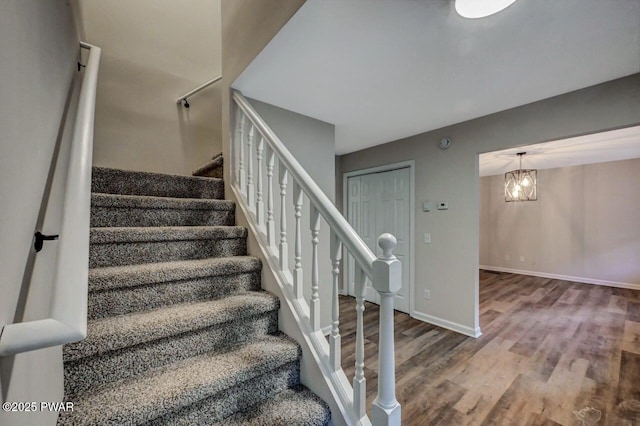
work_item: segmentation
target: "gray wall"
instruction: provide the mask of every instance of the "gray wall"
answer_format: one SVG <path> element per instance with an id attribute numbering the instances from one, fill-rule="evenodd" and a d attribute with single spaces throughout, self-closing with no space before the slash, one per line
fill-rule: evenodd
<path id="1" fill-rule="evenodd" d="M 335 198 L 335 126 L 331 124 L 253 99 L 248 99 L 254 108 L 291 152 L 332 202 Z"/>
<path id="2" fill-rule="evenodd" d="M 63 119 L 68 101 L 71 118 L 75 115 L 72 82 L 77 73 L 76 69 L 79 47 L 71 9 L 65 0 L 3 0 L 0 4 L 0 95 L 3 100 L 0 106 L 0 197 L 2 204 L 0 211 L 0 268 L 2 275 L 0 306 L 0 324 L 43 318 L 48 314 L 51 271 L 42 271 L 42 263 L 51 263 L 55 253 L 55 242 L 48 245 L 36 259 L 31 248 L 33 235 L 37 228 L 54 233 L 58 230 L 56 223 L 50 223 L 51 216 L 55 216 L 61 178 L 49 173 L 55 166 L 57 145 L 62 159 L 69 142 L 69 132 L 72 119 L 65 123 Z M 62 398 L 61 348 L 57 347 L 0 359 L 0 389 L 2 401 L 56 401 Z M 55 413 L 16 414 L 0 411 L 0 424 L 14 425 L 55 424 Z M 55 194 L 48 203 L 48 193 Z"/>
<path id="3" fill-rule="evenodd" d="M 634 284 L 640 289 L 640 227 L 637 222 L 640 217 L 640 192 L 637 187 L 640 182 L 640 159 L 628 160 L 543 170 L 538 171 L 538 200 L 534 202 L 508 203 L 504 201 L 504 175 L 484 177 L 480 179 L 480 223 L 480 264 L 486 266 L 581 278 L 589 281 Z"/>
<path id="4" fill-rule="evenodd" d="M 458 330 L 471 334 L 479 327 L 478 318 L 479 214 L 479 182 L 478 153 L 487 152 L 634 125 L 640 123 L 640 73 L 634 75 L 516 108 L 342 156 L 340 160 L 341 168 L 336 190 L 338 200 L 342 197 L 341 182 L 343 173 L 412 159 L 416 160 L 416 224 L 415 314 L 421 318 L 438 321 Z M 426 201 L 449 201 L 449 210 L 423 213 L 421 206 Z M 438 139 L 447 135 L 454 141 L 450 149 L 443 151 L 437 147 Z M 432 244 L 420 243 L 423 232 L 431 232 Z M 423 289 L 431 289 L 431 300 L 423 300 Z"/>

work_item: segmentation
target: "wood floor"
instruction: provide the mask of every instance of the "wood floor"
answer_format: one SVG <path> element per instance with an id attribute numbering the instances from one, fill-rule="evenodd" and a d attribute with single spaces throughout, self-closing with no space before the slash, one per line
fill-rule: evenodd
<path id="1" fill-rule="evenodd" d="M 396 369 L 397 397 L 402 406 L 402 425 L 640 425 L 640 291 L 629 290 L 503 273 L 499 274 L 480 271 L 480 322 L 483 336 L 474 339 L 416 320 L 397 312 L 395 318 Z M 374 401 L 377 385 L 378 307 L 367 302 L 365 313 L 365 347 L 368 407 Z M 351 381 L 354 373 L 355 322 L 354 298 L 341 296 L 342 365 Z"/>

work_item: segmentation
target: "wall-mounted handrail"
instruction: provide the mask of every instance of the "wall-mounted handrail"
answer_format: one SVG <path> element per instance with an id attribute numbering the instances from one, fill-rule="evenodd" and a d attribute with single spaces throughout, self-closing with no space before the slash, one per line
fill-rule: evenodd
<path id="1" fill-rule="evenodd" d="M 62 212 L 62 217 L 50 307 L 50 318 L 4 325 L 0 337 L 0 357 L 77 341 L 86 337 L 87 329 L 87 299 L 91 178 L 95 104 L 101 48 L 82 42 L 81 47 L 90 50 L 80 92 L 70 154 Z"/>
<path id="2" fill-rule="evenodd" d="M 382 253 L 378 258 L 374 254 L 310 176 L 240 92 L 234 90 L 232 97 L 236 107 L 235 130 L 232 134 L 230 150 L 231 187 L 264 256 L 265 262 L 273 271 L 284 299 L 289 307 L 322 374 L 346 423 L 362 425 L 399 425 L 401 421 L 401 407 L 395 397 L 394 327 L 393 310 L 394 299 L 401 287 L 401 263 L 392 253 L 398 243 L 392 234 L 382 234 L 377 241 Z M 341 364 L 341 340 L 339 324 L 339 280 L 343 249 L 355 260 L 356 308 L 356 347 L 353 386 L 349 384 Z M 373 288 L 380 294 L 378 386 L 377 396 L 371 407 L 371 422 L 367 416 L 365 367 L 364 306 L 367 277 L 371 280 Z M 319 252 L 321 217 L 330 229 L 329 244 L 332 276 L 330 309 L 331 313 L 330 336 L 326 339 L 321 327 L 321 311 L 320 288 L 329 284 L 319 277 Z M 302 240 L 306 232 L 311 244 L 310 253 L 302 249 Z M 293 262 L 289 263 L 289 239 L 293 240 Z M 303 264 L 310 265 L 310 273 L 305 280 Z M 309 202 L 308 214 L 304 212 L 305 194 Z M 290 216 L 294 222 L 292 232 L 287 230 Z M 310 224 L 307 232 L 302 231 L 303 221 Z M 279 223 L 279 241 L 276 241 L 276 223 Z M 278 173 L 274 181 L 274 169 L 277 161 Z M 287 212 L 292 200 L 293 207 L 292 215 Z M 274 196 L 274 186 L 279 189 L 279 196 Z"/>
<path id="3" fill-rule="evenodd" d="M 184 103 L 185 108 L 189 108 L 188 98 L 206 88 L 222 79 L 222 75 L 217 77 L 206 82 L 177 99 L 176 104 Z"/>
<path id="4" fill-rule="evenodd" d="M 255 111 L 240 92 L 234 90 L 233 97 L 237 104 L 264 137 L 271 142 L 270 146 L 276 153 L 280 161 L 284 164 L 286 168 L 320 212 L 329 225 L 346 247 L 369 278 L 372 278 L 372 264 L 376 257 L 358 235 L 351 232 L 352 227 L 319 187 L 288 150 L 278 137 Z"/>

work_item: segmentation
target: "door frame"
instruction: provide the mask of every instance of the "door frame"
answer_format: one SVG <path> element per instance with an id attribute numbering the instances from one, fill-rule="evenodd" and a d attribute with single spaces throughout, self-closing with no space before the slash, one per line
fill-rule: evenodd
<path id="1" fill-rule="evenodd" d="M 401 162 L 388 164 L 380 166 L 343 173 L 343 215 L 348 221 L 348 179 L 352 177 L 371 174 L 391 171 L 405 168 L 409 168 L 409 245 L 411 266 L 409 269 L 410 272 L 408 298 L 409 296 L 409 315 L 414 317 L 415 307 L 414 299 L 415 269 L 415 167 L 415 159 Z M 353 284 L 348 282 L 348 275 L 346 257 L 343 262 L 344 268 L 343 281 L 341 293 L 348 295 L 354 295 L 355 291 Z"/>

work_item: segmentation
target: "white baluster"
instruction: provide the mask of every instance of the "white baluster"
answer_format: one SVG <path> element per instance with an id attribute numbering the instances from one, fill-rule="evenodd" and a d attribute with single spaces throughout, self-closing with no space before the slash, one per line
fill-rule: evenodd
<path id="1" fill-rule="evenodd" d="M 247 143 L 247 191 L 247 203 L 250 210 L 254 209 L 254 197 L 253 168 L 253 153 L 252 148 L 255 136 L 255 127 L 252 125 L 250 125 L 249 133 Z"/>
<path id="2" fill-rule="evenodd" d="M 241 139 L 240 132 L 240 122 L 242 114 L 241 109 L 236 104 L 235 117 L 235 130 L 232 142 L 230 146 L 230 159 L 231 159 L 230 163 L 232 167 L 230 175 L 231 180 L 233 185 L 238 186 L 239 182 L 238 168 L 238 164 L 236 164 L 238 159 L 238 144 Z"/>
<path id="3" fill-rule="evenodd" d="M 302 241 L 301 223 L 303 200 L 303 192 L 301 187 L 295 181 L 294 184 L 293 194 L 295 211 L 295 251 L 293 276 L 294 280 L 294 294 L 296 298 L 303 298 L 303 280 L 302 257 Z"/>
<path id="4" fill-rule="evenodd" d="M 274 210 L 273 181 L 274 160 L 275 158 L 273 150 L 267 145 L 266 155 L 267 159 L 267 243 L 270 248 L 275 248 L 275 227 L 273 210 Z"/>
<path id="5" fill-rule="evenodd" d="M 260 135 L 257 147 L 257 188 L 256 211 L 256 216 L 257 224 L 260 230 L 262 230 L 264 225 L 264 213 L 263 190 L 263 181 L 262 177 L 263 171 L 262 165 L 264 146 L 264 138 Z"/>
<path id="6" fill-rule="evenodd" d="M 318 254 L 318 249 L 320 225 L 320 213 L 312 203 L 311 208 L 310 226 L 312 238 L 312 270 L 311 275 L 312 291 L 310 307 L 311 323 L 311 327 L 313 331 L 320 331 L 320 310 L 319 287 Z"/>
<path id="7" fill-rule="evenodd" d="M 356 340 L 356 348 L 355 371 L 353 382 L 353 393 L 354 409 L 358 418 L 362 418 L 366 412 L 366 379 L 364 375 L 364 342 L 363 319 L 363 314 L 365 309 L 364 302 L 366 276 L 360 267 L 356 265 L 355 278 L 356 308 L 357 317 Z"/>
<path id="8" fill-rule="evenodd" d="M 280 269 L 284 271 L 288 269 L 288 254 L 287 233 L 286 229 L 287 225 L 286 208 L 286 199 L 287 177 L 288 173 L 281 161 L 279 165 L 280 185 L 281 204 L 280 231 L 279 258 L 280 264 Z"/>
<path id="9" fill-rule="evenodd" d="M 239 131 L 238 129 L 239 137 L 239 174 L 239 182 L 240 190 L 241 194 L 244 194 L 246 182 L 246 172 L 244 168 L 244 133 L 246 117 L 242 112 L 241 117 L 239 124 Z"/>
<path id="10" fill-rule="evenodd" d="M 394 310 L 394 297 L 401 288 L 401 263 L 392 253 L 398 243 L 393 235 L 385 233 L 378 238 L 378 245 L 384 253 L 373 262 L 373 285 L 380 295 L 379 342 L 378 392 L 371 411 L 373 425 L 401 425 L 401 407 L 396 399 L 395 392 Z"/>
<path id="11" fill-rule="evenodd" d="M 342 243 L 332 229 L 330 239 L 330 254 L 332 265 L 333 283 L 332 306 L 332 328 L 329 341 L 330 345 L 330 360 L 333 371 L 337 371 L 341 369 L 341 337 L 339 331 L 339 286 L 340 264 L 342 256 Z"/>

